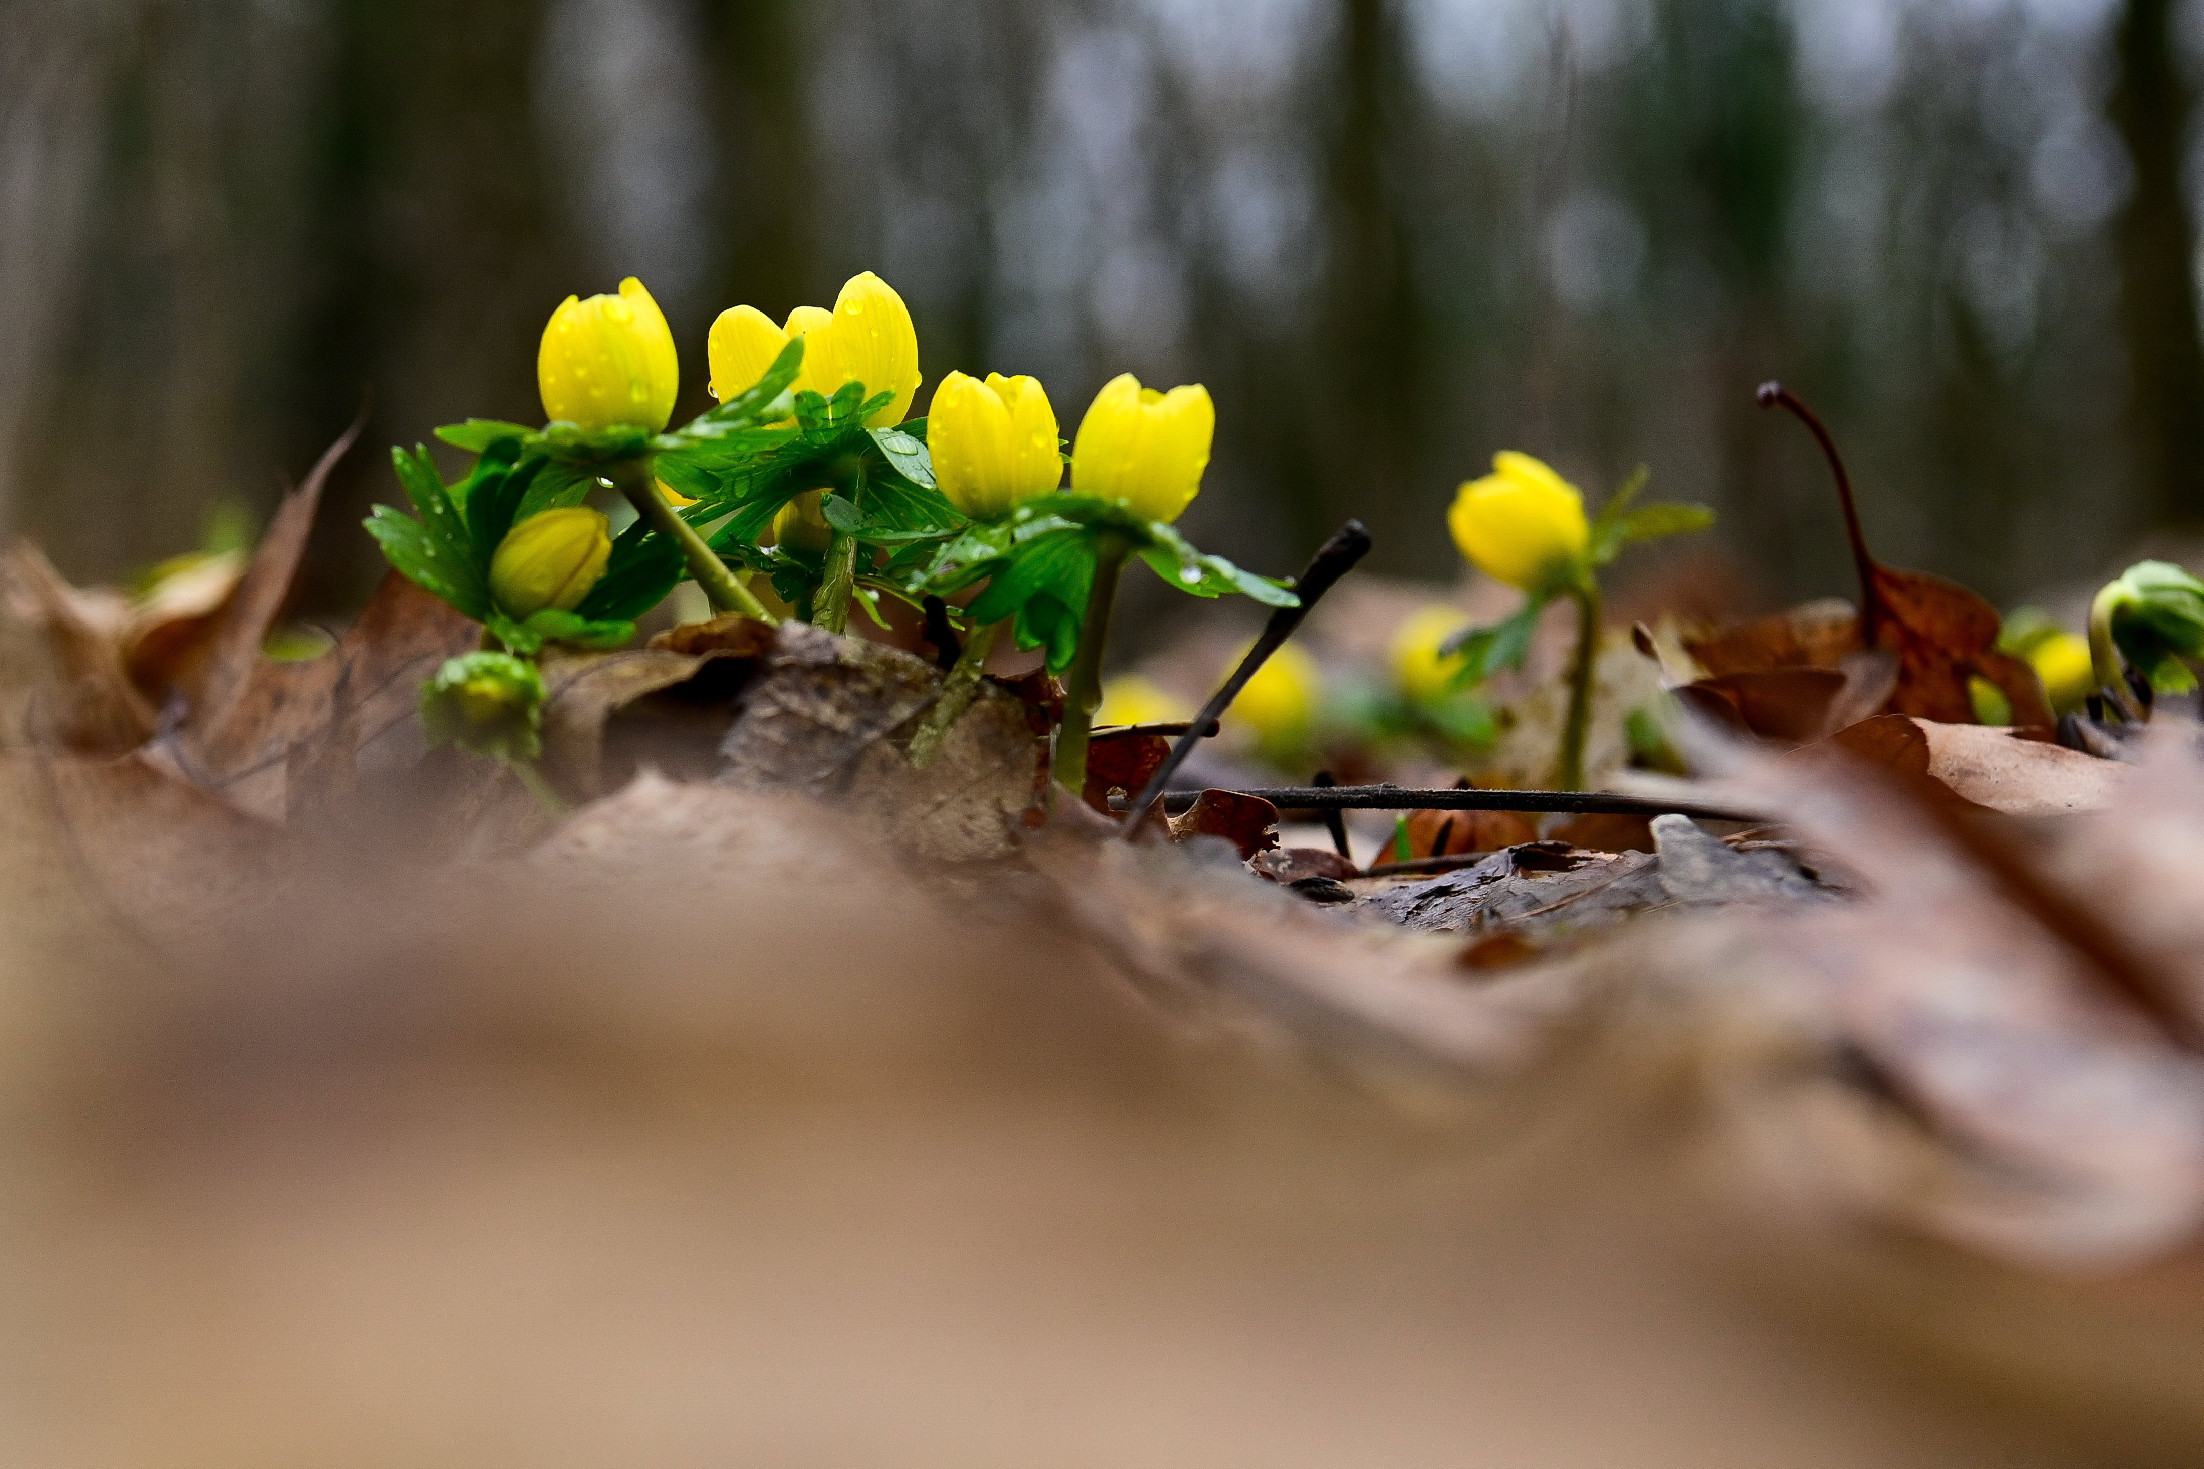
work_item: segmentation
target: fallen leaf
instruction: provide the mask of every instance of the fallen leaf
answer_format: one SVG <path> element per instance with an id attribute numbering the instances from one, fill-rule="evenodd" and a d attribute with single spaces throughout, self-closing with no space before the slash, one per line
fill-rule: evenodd
<path id="1" fill-rule="evenodd" d="M 940 757 L 924 770 L 913 770 L 898 744 L 938 693 L 943 675 L 926 659 L 868 642 L 837 637 L 806 624 L 785 622 L 742 695 L 740 711 L 721 746 L 725 764 L 718 778 L 736 786 L 804 795 L 873 823 L 892 844 L 925 857 L 949 862 L 1006 853 L 1036 790 L 1036 752 L 1024 705 L 990 680 L 951 730 Z"/>
<path id="2" fill-rule="evenodd" d="M 1169 819 L 1171 840 L 1183 842 L 1197 836 L 1216 836 L 1231 841 L 1244 861 L 1277 845 L 1277 808 L 1268 800 L 1240 793 L 1211 789 L 1202 791 L 1186 812 Z"/>
<path id="3" fill-rule="evenodd" d="M 2097 809 L 2107 804 L 2130 772 L 2124 763 L 2098 759 L 2063 747 L 2017 736 L 2011 730 L 1968 724 L 1951 724 L 1892 714 L 1860 722 L 1815 745 L 1805 746 L 1784 758 L 1816 765 L 1834 750 L 1906 780 L 1929 783 L 1938 793 L 1964 804 L 2013 815 L 2038 816 Z"/>
<path id="4" fill-rule="evenodd" d="M 1131 798 L 1139 794 L 1168 757 L 1173 742 L 1162 735 L 1104 730 L 1096 732 L 1090 740 L 1084 796 L 1087 805 L 1108 815 L 1110 797 L 1114 791 Z"/>
<path id="5" fill-rule="evenodd" d="M 26 711 L 27 734 L 35 742 L 85 753 L 117 755 L 142 745 L 155 731 L 155 710 L 130 679 L 121 653 L 121 636 L 128 609 L 119 599 L 80 593 L 62 578 L 39 549 L 20 539 L 0 554 L 0 587 L 11 613 L 38 631 L 52 665 L 52 677 L 44 682 L 34 706 Z"/>
<path id="6" fill-rule="evenodd" d="M 1341 881 L 1359 876 L 1359 869 L 1352 861 L 1327 848 L 1293 847 L 1260 851 L 1249 859 L 1251 868 L 1260 876 L 1285 886 L 1311 878 L 1320 878 Z"/>
<path id="7" fill-rule="evenodd" d="M 1407 833 L 1410 858 L 1424 858 L 1490 852 L 1538 840 L 1539 833 L 1533 821 L 1517 812 L 1425 809 L 1407 813 Z"/>

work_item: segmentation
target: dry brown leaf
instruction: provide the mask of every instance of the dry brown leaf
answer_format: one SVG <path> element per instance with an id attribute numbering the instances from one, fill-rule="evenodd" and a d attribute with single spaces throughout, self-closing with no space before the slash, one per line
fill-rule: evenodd
<path id="1" fill-rule="evenodd" d="M 117 755 L 141 746 L 154 732 L 156 711 L 129 678 L 120 646 L 128 609 L 119 598 L 82 593 L 71 587 L 36 546 L 20 539 L 0 554 L 0 585 L 10 613 L 36 630 L 44 642 L 53 673 L 33 694 L 33 706 L 26 711 L 27 736 L 37 743 L 89 754 Z"/>
<path id="2" fill-rule="evenodd" d="M 1535 824 L 1523 814 L 1512 812 L 1429 809 L 1412 811 L 1407 815 L 1408 855 L 1413 859 L 1492 852 L 1539 839 Z"/>
<path id="3" fill-rule="evenodd" d="M 1892 714 L 1863 721 L 1785 758 L 1817 764 L 1833 750 L 1905 779 L 1930 782 L 1936 790 L 1965 804 L 2020 816 L 2050 815 L 2102 808 L 2127 778 L 2128 768 L 2120 762 L 2100 760 L 2060 746 L 2021 737 L 2009 730 L 1970 724 L 1949 724 Z"/>
<path id="4" fill-rule="evenodd" d="M 1276 807 L 1268 800 L 1235 792 L 1210 789 L 1202 791 L 1186 812 L 1169 819 L 1170 833 L 1173 841 L 1185 841 L 1198 836 L 1217 836 L 1230 841 L 1244 861 L 1278 845 Z"/>
<path id="5" fill-rule="evenodd" d="M 1168 757 L 1173 741 L 1161 735 L 1107 730 L 1095 731 L 1089 743 L 1084 799 L 1091 808 L 1109 814 L 1109 798 L 1114 792 L 1123 794 L 1129 799 L 1138 795 Z"/>
<path id="6" fill-rule="evenodd" d="M 135 610 L 124 643 L 125 663 L 135 684 L 153 700 L 163 699 L 171 689 L 196 687 L 205 675 L 217 633 L 233 596 L 246 573 L 247 559 L 240 551 L 207 557 L 165 578 Z"/>
<path id="7" fill-rule="evenodd" d="M 806 624 L 783 622 L 759 670 L 743 691 L 741 710 L 722 747 L 726 763 L 720 778 L 738 786 L 806 796 L 872 822 L 894 845 L 936 860 L 966 860 L 1005 853 L 1034 795 L 1037 759 L 1024 705 L 986 680 L 969 711 L 952 727 L 940 756 L 923 770 L 913 770 L 898 743 L 939 692 L 942 674 L 924 659 L 879 645 L 835 636 Z"/>

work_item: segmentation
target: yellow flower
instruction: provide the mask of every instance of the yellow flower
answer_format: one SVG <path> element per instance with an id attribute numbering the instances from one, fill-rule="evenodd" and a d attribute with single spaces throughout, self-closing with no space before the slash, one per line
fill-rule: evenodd
<path id="1" fill-rule="evenodd" d="M 722 312 L 709 330 L 707 347 L 710 376 L 709 392 L 722 403 L 758 383 L 790 340 L 785 332 L 754 306 L 739 305 Z"/>
<path id="2" fill-rule="evenodd" d="M 1209 458 L 1214 428 L 1214 408 L 1206 389 L 1199 385 L 1177 387 L 1166 393 L 1144 388 L 1129 372 L 1114 379 L 1100 391 L 1078 429 L 1073 452 L 1072 481 L 1076 492 L 1115 501 L 1147 519 L 1167 522 L 1175 520 L 1197 493 Z"/>
<path id="3" fill-rule="evenodd" d="M 622 282 L 618 295 L 595 295 L 584 300 L 570 296 L 553 312 L 539 347 L 539 387 L 547 418 L 594 430 L 634 424 L 654 433 L 663 430 L 670 420 L 678 390 L 678 359 L 672 334 L 658 305 L 639 281 L 631 276 Z"/>
<path id="4" fill-rule="evenodd" d="M 831 544 L 834 529 L 824 519 L 820 504 L 824 490 L 812 490 L 798 495 L 785 504 L 776 514 L 772 523 L 773 543 L 786 548 L 824 554 Z"/>
<path id="5" fill-rule="evenodd" d="M 938 386 L 927 418 L 928 440 L 938 488 L 958 509 L 977 520 L 1003 517 L 1020 501 L 1055 489 L 1063 476 L 1056 417 L 1041 384 L 1031 377 L 990 374 L 984 382 L 954 370 Z"/>
<path id="6" fill-rule="evenodd" d="M 1102 701 L 1094 716 L 1095 726 L 1114 726 L 1174 722 L 1189 717 L 1185 706 L 1151 681 L 1137 675 L 1122 675 L 1108 680 L 1104 685 Z"/>
<path id="7" fill-rule="evenodd" d="M 1495 455 L 1494 474 L 1462 485 L 1448 515 L 1449 528 L 1462 554 L 1490 576 L 1528 591 L 1583 556 L 1589 544 L 1589 529 L 1580 492 L 1541 461 L 1527 455 L 1505 451 Z"/>
<path id="8" fill-rule="evenodd" d="M 1445 643 L 1472 625 L 1473 619 L 1461 608 L 1435 603 L 1418 610 L 1401 623 L 1390 642 L 1388 656 L 1397 687 L 1409 700 L 1424 703 L 1442 699 L 1453 691 L 1455 674 L 1463 664 L 1459 656 L 1443 657 L 1440 650 Z"/>
<path id="9" fill-rule="evenodd" d="M 1322 674 L 1315 660 L 1298 646 L 1289 642 L 1275 651 L 1236 696 L 1226 719 L 1252 729 L 1260 746 L 1272 750 L 1289 750 L 1307 741 L 1323 691 Z"/>
<path id="10" fill-rule="evenodd" d="M 497 604 L 512 616 L 522 620 L 542 609 L 573 610 L 602 576 L 612 547 L 606 517 L 592 508 L 574 507 L 543 511 L 516 525 L 499 545 L 490 564 L 490 587 Z"/>
<path id="11" fill-rule="evenodd" d="M 829 396 L 850 380 L 863 383 L 868 398 L 884 391 L 895 393 L 894 400 L 865 420 L 873 428 L 901 422 L 922 380 L 915 328 L 901 296 L 869 270 L 851 278 L 842 288 L 832 311 L 809 305 L 792 309 L 784 326 L 778 328 L 761 312 L 747 305 L 730 308 L 716 320 L 707 339 L 712 393 L 723 402 L 757 383 L 790 340 L 804 337 L 807 350 L 794 388 Z"/>
<path id="12" fill-rule="evenodd" d="M 2096 683 L 2089 646 L 2086 640 L 2069 632 L 2059 630 L 2040 637 L 2025 655 L 2038 674 L 2053 708 L 2061 712 L 2080 707 Z"/>

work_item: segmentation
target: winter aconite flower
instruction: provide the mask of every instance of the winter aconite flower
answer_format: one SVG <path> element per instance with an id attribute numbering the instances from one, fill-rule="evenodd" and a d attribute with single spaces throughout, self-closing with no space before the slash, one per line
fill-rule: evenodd
<path id="1" fill-rule="evenodd" d="M 1112 726 L 1171 722 L 1185 719 L 1189 712 L 1186 706 L 1147 678 L 1127 673 L 1111 679 L 1104 685 L 1102 701 L 1095 714 L 1096 724 Z"/>
<path id="2" fill-rule="evenodd" d="M 1109 382 L 1096 397 L 1079 428 L 1073 449 L 1072 488 L 1077 493 L 1116 501 L 1149 521 L 1174 521 L 1198 492 L 1209 459 L 1215 420 L 1213 404 L 1204 386 L 1177 386 L 1167 393 L 1143 388 L 1132 374 L 1123 374 Z"/>
<path id="3" fill-rule="evenodd" d="M 1525 590 L 1535 590 L 1563 576 L 1585 557 L 1591 537 L 1581 493 L 1543 462 L 1526 454 L 1504 451 L 1495 456 L 1493 474 L 1462 484 L 1448 515 L 1448 525 L 1461 553 L 1488 575 Z"/>
<path id="4" fill-rule="evenodd" d="M 1009 513 L 1020 501 L 1055 490 L 1063 476 L 1056 417 L 1041 384 L 1032 377 L 991 374 L 983 381 L 952 370 L 937 388 L 927 418 L 927 435 L 937 487 L 961 512 L 976 519 L 996 519 Z"/>
<path id="5" fill-rule="evenodd" d="M 1443 647 L 1471 627 L 1473 619 L 1461 608 L 1435 603 L 1418 610 L 1400 624 L 1389 643 L 1388 658 L 1397 687 L 1410 702 L 1427 703 L 1443 698 L 1453 691 L 1464 660 L 1459 655 L 1443 656 Z"/>
<path id="6" fill-rule="evenodd" d="M 606 516 L 591 508 L 572 507 L 543 511 L 516 525 L 496 548 L 489 571 L 490 588 L 497 604 L 512 616 L 522 620 L 544 609 L 573 611 L 604 573 L 612 548 Z"/>
<path id="7" fill-rule="evenodd" d="M 569 296 L 554 312 L 544 332 L 539 351 L 539 388 L 547 417 L 593 431 L 632 424 L 656 434 L 670 421 L 678 389 L 678 359 L 672 334 L 658 305 L 638 279 L 624 279 L 617 295 Z"/>
<path id="8" fill-rule="evenodd" d="M 922 380 L 915 327 L 901 296 L 869 270 L 851 278 L 842 288 L 832 311 L 813 306 L 797 306 L 779 328 L 765 314 L 746 304 L 728 309 L 715 322 L 707 338 L 712 394 L 723 402 L 757 383 L 790 340 L 804 338 L 805 355 L 794 387 L 830 397 L 847 382 L 861 382 L 868 398 L 883 392 L 893 393 L 892 401 L 866 418 L 868 427 L 890 426 L 903 420 Z"/>
<path id="9" fill-rule="evenodd" d="M 1289 752 L 1307 743 L 1323 693 L 1323 678 L 1316 660 L 1297 645 L 1289 642 L 1278 648 L 1257 670 L 1233 701 L 1226 719 L 1252 731 L 1260 748 L 1266 751 Z"/>
<path id="10" fill-rule="evenodd" d="M 453 744 L 474 753 L 510 761 L 533 760 L 540 752 L 539 730 L 545 690 L 535 665 L 505 653 L 477 652 L 448 660 L 420 690 L 419 713 L 430 746 Z"/>

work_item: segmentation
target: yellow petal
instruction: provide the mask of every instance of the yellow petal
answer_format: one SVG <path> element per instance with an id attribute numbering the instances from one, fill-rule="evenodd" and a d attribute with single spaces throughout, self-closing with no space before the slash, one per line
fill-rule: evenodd
<path id="1" fill-rule="evenodd" d="M 818 554 L 827 550 L 832 542 L 833 529 L 824 519 L 821 507 L 824 489 L 805 492 L 791 499 L 776 514 L 772 523 L 773 543 L 786 548 Z"/>
<path id="2" fill-rule="evenodd" d="M 1495 473 L 1462 485 L 1448 514 L 1449 528 L 1462 554 L 1491 577 L 1528 590 L 1563 573 L 1568 564 L 1581 558 L 1589 545 L 1589 528 L 1580 493 L 1542 462 L 1525 455 L 1505 452 L 1495 456 Z"/>
<path id="3" fill-rule="evenodd" d="M 883 392 L 895 394 L 890 402 L 865 420 L 873 427 L 893 425 L 903 419 L 921 382 L 917 339 L 909 311 L 898 294 L 869 270 L 851 278 L 842 288 L 831 314 L 812 307 L 799 307 L 789 318 L 789 333 L 806 335 L 804 385 L 828 397 L 851 380 L 863 384 L 868 398 Z"/>
<path id="4" fill-rule="evenodd" d="M 611 549 L 607 517 L 587 507 L 568 507 L 537 513 L 510 530 L 493 555 L 489 578 L 494 599 L 510 615 L 520 620 L 544 609 L 574 610 L 603 575 Z"/>
<path id="5" fill-rule="evenodd" d="M 655 301 L 636 278 L 623 280 L 618 294 L 565 299 L 552 315 L 539 346 L 539 388 L 548 419 L 595 430 L 621 425 L 637 425 L 656 433 L 668 424 L 678 392 L 678 357 L 670 329 Z"/>
<path id="6" fill-rule="evenodd" d="M 1214 429 L 1214 407 L 1204 386 L 1179 386 L 1166 394 L 1143 389 L 1132 374 L 1124 374 L 1104 386 L 1083 419 L 1074 444 L 1072 481 L 1075 492 L 1117 501 L 1147 519 L 1174 521 L 1196 494 L 1209 457 Z"/>
<path id="7" fill-rule="evenodd" d="M 1472 625 L 1473 619 L 1461 608 L 1435 603 L 1418 610 L 1400 624 L 1389 643 L 1388 658 L 1398 689 L 1413 702 L 1430 702 L 1444 697 L 1452 691 L 1454 675 L 1461 665 L 1460 657 L 1441 657 L 1440 649 L 1451 639 Z"/>
<path id="8" fill-rule="evenodd" d="M 2063 712 L 2080 707 L 2096 683 L 2089 646 L 2083 638 L 2062 630 L 2043 637 L 2026 655 L 2044 685 L 2047 697 L 2055 710 Z"/>
<path id="9" fill-rule="evenodd" d="M 722 312 L 713 324 L 708 337 L 708 357 L 711 376 L 710 392 L 722 403 L 757 384 L 790 340 L 783 330 L 753 306 L 739 305 Z"/>
<path id="10" fill-rule="evenodd" d="M 1109 679 L 1104 684 L 1102 700 L 1093 717 L 1094 724 L 1113 726 L 1172 722 L 1186 719 L 1191 711 L 1185 705 L 1147 678 L 1128 674 Z"/>
<path id="11" fill-rule="evenodd" d="M 1252 730 L 1260 746 L 1281 753 L 1307 742 L 1324 687 L 1318 663 L 1298 645 L 1288 642 L 1271 655 L 1235 698 L 1226 716 L 1226 721 Z"/>
<path id="12" fill-rule="evenodd" d="M 937 484 L 947 498 L 967 515 L 980 519 L 999 518 L 1024 499 L 1053 490 L 1061 478 L 1054 414 L 1039 383 L 1028 377 L 1005 378 L 996 373 L 983 382 L 953 370 L 937 389 L 928 415 L 928 438 Z"/>

